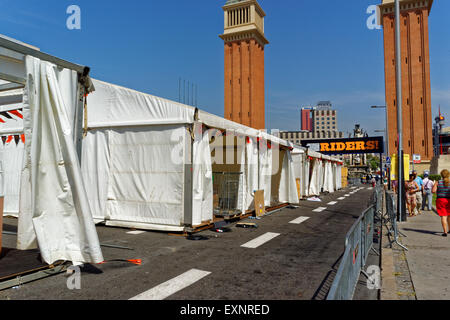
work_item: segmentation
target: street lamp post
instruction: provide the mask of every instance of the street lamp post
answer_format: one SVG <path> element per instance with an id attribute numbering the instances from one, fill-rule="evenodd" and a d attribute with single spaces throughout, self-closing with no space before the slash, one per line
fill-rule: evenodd
<path id="1" fill-rule="evenodd" d="M 377 130 L 374 132 L 384 132 L 385 138 L 385 146 L 386 156 L 388 157 L 390 156 L 389 149 L 389 140 L 388 121 L 388 111 L 386 106 L 371 106 L 372 109 L 380 109 L 384 108 L 385 110 L 385 114 L 386 126 L 384 131 Z M 386 170 L 388 179 L 388 189 L 391 190 L 390 181 L 390 175 L 388 172 L 388 170 Z"/>
<path id="2" fill-rule="evenodd" d="M 385 128 L 385 138 L 386 144 L 385 142 L 386 154 L 388 156 L 390 156 L 389 149 L 389 140 L 388 123 L 388 111 L 386 106 L 371 106 L 372 109 L 380 109 L 384 108 L 385 110 L 386 130 Z"/>
<path id="3" fill-rule="evenodd" d="M 395 36 L 396 46 L 396 78 L 397 112 L 398 146 L 398 200 L 397 204 L 398 210 L 398 217 L 399 221 L 406 221 L 406 216 L 404 208 L 404 177 L 403 171 L 404 169 L 403 151 L 402 122 L 402 90 L 401 45 L 400 15 L 400 0 L 395 0 L 395 8 L 396 30 Z"/>

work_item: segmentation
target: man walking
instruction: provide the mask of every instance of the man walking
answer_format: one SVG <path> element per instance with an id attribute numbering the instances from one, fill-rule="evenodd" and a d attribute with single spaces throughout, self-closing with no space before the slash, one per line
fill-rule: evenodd
<path id="1" fill-rule="evenodd" d="M 432 190 L 434 183 L 430 178 L 429 180 L 429 173 L 425 171 L 424 175 L 423 184 L 423 195 L 422 210 L 425 210 L 425 205 L 427 204 L 428 211 L 432 211 L 432 201 L 433 197 Z"/>
<path id="2" fill-rule="evenodd" d="M 417 184 L 418 185 L 420 190 L 416 192 L 416 200 L 417 204 L 415 209 L 414 212 L 415 215 L 420 214 L 421 214 L 421 211 L 423 199 L 422 195 L 423 193 L 423 182 L 422 178 L 417 175 L 417 171 L 413 171 L 414 180 Z"/>

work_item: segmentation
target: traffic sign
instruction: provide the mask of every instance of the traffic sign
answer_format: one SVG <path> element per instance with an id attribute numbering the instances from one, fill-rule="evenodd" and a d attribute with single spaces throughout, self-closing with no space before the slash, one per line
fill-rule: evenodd
<path id="1" fill-rule="evenodd" d="M 386 163 L 390 164 L 391 162 L 391 157 L 386 157 Z"/>

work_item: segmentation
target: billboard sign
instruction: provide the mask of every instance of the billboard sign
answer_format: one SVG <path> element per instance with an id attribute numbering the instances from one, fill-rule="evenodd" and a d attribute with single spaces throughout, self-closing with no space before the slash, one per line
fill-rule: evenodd
<path id="1" fill-rule="evenodd" d="M 302 146 L 307 147 L 310 145 L 318 144 L 320 153 L 329 155 L 348 154 L 361 154 L 384 153 L 384 148 L 383 137 L 373 137 L 371 138 L 367 137 L 365 138 L 333 139 L 309 140 L 302 141 Z"/>

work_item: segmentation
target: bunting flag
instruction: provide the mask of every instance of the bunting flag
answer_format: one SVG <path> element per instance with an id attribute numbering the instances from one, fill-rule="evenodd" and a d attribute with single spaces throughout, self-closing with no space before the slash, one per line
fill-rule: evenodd
<path id="1" fill-rule="evenodd" d="M 20 135 L 16 134 L 18 135 L 1 136 L 1 140 L 3 144 L 4 145 L 11 142 L 14 138 L 14 140 L 17 146 L 21 140 L 24 144 L 25 142 L 25 135 L 23 134 Z"/>
<path id="2" fill-rule="evenodd" d="M 0 123 L 5 123 L 5 122 L 1 117 L 0 119 Z"/>
<path id="3" fill-rule="evenodd" d="M 21 114 L 19 110 L 12 110 L 7 112 L 9 112 L 9 113 L 14 115 L 22 119 L 23 119 L 23 115 Z"/>

